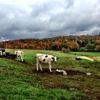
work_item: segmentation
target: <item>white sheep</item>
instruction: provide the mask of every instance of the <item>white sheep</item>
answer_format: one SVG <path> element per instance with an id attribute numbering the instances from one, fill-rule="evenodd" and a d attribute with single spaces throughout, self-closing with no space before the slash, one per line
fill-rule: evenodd
<path id="1" fill-rule="evenodd" d="M 23 60 L 24 52 L 19 50 L 18 51 L 14 51 L 14 55 L 15 53 L 17 57 L 17 60 L 19 60 L 23 62 Z"/>
<path id="2" fill-rule="evenodd" d="M 56 59 L 60 59 L 59 58 L 52 55 L 45 54 L 37 53 L 36 56 L 36 67 L 38 71 L 39 69 L 38 67 L 40 67 L 40 69 L 42 72 L 43 70 L 41 66 L 42 63 L 49 64 L 49 68 L 50 72 L 52 72 L 51 68 L 52 66 L 50 65 L 58 60 Z"/>
<path id="3" fill-rule="evenodd" d="M 0 49 L 0 55 L 2 55 L 2 51 Z"/>
<path id="4" fill-rule="evenodd" d="M 6 53 L 5 54 L 5 49 L 1 48 L 0 49 L 0 55 L 5 55 Z"/>

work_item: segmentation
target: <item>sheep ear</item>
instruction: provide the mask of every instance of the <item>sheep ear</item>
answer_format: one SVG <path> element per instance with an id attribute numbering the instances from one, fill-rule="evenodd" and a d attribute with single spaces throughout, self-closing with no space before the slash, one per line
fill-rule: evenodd
<path id="1" fill-rule="evenodd" d="M 44 56 L 47 57 L 48 57 L 48 55 Z"/>
<path id="2" fill-rule="evenodd" d="M 54 60 L 54 57 L 51 58 Z"/>
<path id="3" fill-rule="evenodd" d="M 53 62 L 56 60 L 54 59 L 56 58 L 52 57 Z"/>
<path id="4" fill-rule="evenodd" d="M 56 58 L 59 59 L 59 57 Z"/>

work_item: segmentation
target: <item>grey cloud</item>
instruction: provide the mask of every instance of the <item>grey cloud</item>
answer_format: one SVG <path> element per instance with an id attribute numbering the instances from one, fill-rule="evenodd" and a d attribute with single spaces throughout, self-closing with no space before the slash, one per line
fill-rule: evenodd
<path id="1" fill-rule="evenodd" d="M 91 35 L 95 34 L 99 34 L 100 30 L 100 19 L 99 21 L 100 15 L 100 6 L 98 2 L 94 0 L 93 1 L 93 2 L 89 4 L 89 1 L 85 0 L 81 2 L 80 0 L 63 0 L 65 1 L 57 0 L 49 0 L 45 2 L 37 4 L 31 4 L 26 6 L 12 5 L 3 4 L 2 6 L 0 3 L 0 38 L 10 39 L 29 38 L 41 38 L 57 36 L 61 35 L 82 34 L 87 34 L 87 33 Z M 30 8 L 29 10 L 27 9 Z"/>
<path id="2" fill-rule="evenodd" d="M 67 8 L 68 8 L 74 5 L 74 0 L 65 0 L 67 4 L 66 7 Z"/>

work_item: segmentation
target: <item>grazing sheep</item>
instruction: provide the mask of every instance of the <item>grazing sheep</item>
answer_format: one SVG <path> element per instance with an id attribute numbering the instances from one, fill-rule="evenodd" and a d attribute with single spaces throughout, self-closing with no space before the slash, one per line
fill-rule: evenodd
<path id="1" fill-rule="evenodd" d="M 38 71 L 39 69 L 38 67 L 40 67 L 40 69 L 42 72 L 43 70 L 41 66 L 41 63 L 49 64 L 49 68 L 50 72 L 52 72 L 51 68 L 52 66 L 50 65 L 58 60 L 56 59 L 60 59 L 59 58 L 52 55 L 45 54 L 37 53 L 36 56 L 36 66 Z"/>
<path id="2" fill-rule="evenodd" d="M 0 55 L 2 55 L 2 51 L 0 51 Z"/>
<path id="3" fill-rule="evenodd" d="M 24 52 L 19 50 L 17 51 L 15 51 L 14 54 L 16 54 L 17 58 L 17 60 L 19 60 L 23 62 L 23 60 Z"/>
<path id="4" fill-rule="evenodd" d="M 0 48 L 0 55 L 5 55 L 5 49 L 4 48 Z"/>

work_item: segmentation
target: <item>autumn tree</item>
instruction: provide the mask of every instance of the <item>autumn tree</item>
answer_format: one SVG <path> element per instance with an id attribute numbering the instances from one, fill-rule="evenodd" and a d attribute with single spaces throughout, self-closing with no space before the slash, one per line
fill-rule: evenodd
<path id="1" fill-rule="evenodd" d="M 96 51 L 100 51 L 100 40 L 96 40 Z"/>
<path id="2" fill-rule="evenodd" d="M 52 42 L 51 47 L 52 50 L 57 50 L 58 49 L 57 46 L 58 44 L 54 42 Z"/>
<path id="3" fill-rule="evenodd" d="M 96 40 L 96 45 L 100 45 L 100 40 Z"/>
<path id="4" fill-rule="evenodd" d="M 70 42 L 68 47 L 69 47 L 71 51 L 78 51 L 79 49 L 79 44 L 77 43 L 78 42 L 72 41 Z"/>
<path id="5" fill-rule="evenodd" d="M 67 39 L 65 39 L 62 44 L 62 47 L 67 48 L 68 48 L 69 42 Z"/>
<path id="6" fill-rule="evenodd" d="M 97 45 L 96 47 L 96 51 L 100 51 L 100 45 Z"/>

